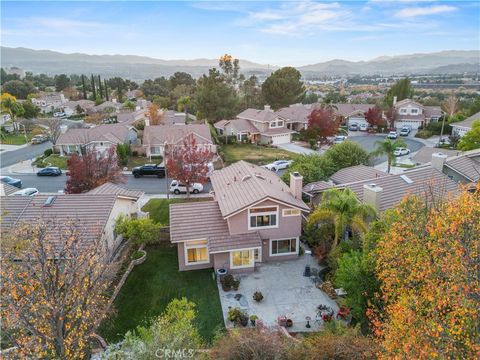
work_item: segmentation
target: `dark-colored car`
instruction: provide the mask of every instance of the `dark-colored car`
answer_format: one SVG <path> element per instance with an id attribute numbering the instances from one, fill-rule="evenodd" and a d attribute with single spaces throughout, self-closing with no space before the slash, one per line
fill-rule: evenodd
<path id="1" fill-rule="evenodd" d="M 0 179 L 1 182 L 11 185 L 20 189 L 22 188 L 22 180 L 13 178 L 8 176 L 1 176 Z"/>
<path id="2" fill-rule="evenodd" d="M 154 164 L 146 164 L 144 165 L 139 167 L 135 167 L 132 169 L 132 173 L 135 178 L 138 178 L 144 176 L 150 175 L 154 175 L 160 178 L 166 177 L 165 176 L 165 167 L 163 166 L 158 165 Z"/>
<path id="3" fill-rule="evenodd" d="M 46 167 L 37 172 L 37 176 L 60 176 L 62 173 L 61 169 L 57 167 Z"/>

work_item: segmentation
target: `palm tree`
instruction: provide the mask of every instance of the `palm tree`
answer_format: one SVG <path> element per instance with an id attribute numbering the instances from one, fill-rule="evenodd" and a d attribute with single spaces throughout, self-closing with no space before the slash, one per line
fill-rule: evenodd
<path id="1" fill-rule="evenodd" d="M 375 216 L 375 210 L 372 206 L 363 203 L 358 200 L 354 192 L 347 188 L 343 190 L 337 189 L 331 189 L 324 192 L 321 203 L 313 212 L 309 217 L 308 223 L 315 223 L 321 221 L 332 221 L 335 230 L 334 237 L 334 241 L 332 245 L 332 250 L 336 247 L 339 241 L 344 238 L 345 230 L 350 229 L 362 234 L 368 230 L 367 220 Z"/>
<path id="2" fill-rule="evenodd" d="M 401 139 L 393 141 L 386 139 L 382 141 L 375 141 L 376 149 L 370 155 L 375 156 L 387 155 L 387 173 L 390 173 L 391 165 L 395 157 L 395 150 L 402 147 L 406 147 L 405 142 Z"/>

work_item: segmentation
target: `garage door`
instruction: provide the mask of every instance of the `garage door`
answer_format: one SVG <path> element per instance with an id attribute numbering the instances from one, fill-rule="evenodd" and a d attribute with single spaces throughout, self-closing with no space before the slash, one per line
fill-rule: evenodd
<path id="1" fill-rule="evenodd" d="M 411 126 L 412 129 L 417 129 L 421 126 L 422 122 L 420 121 L 399 120 L 398 120 L 395 122 L 397 130 L 402 128 L 402 126 L 407 125 Z"/>
<path id="2" fill-rule="evenodd" d="M 275 145 L 289 143 L 291 142 L 290 135 L 291 134 L 284 134 L 280 135 L 272 135 L 271 137 L 272 141 L 272 145 Z"/>
<path id="3" fill-rule="evenodd" d="M 363 124 L 367 125 L 367 126 L 369 125 L 367 121 L 363 118 L 357 117 L 351 117 L 350 119 L 349 117 L 348 126 L 349 126 L 354 123 L 355 123 L 359 126 Z"/>

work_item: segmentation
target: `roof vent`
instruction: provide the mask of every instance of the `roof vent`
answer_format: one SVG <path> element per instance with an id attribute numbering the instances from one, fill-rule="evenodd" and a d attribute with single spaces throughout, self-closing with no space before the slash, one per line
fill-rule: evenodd
<path id="1" fill-rule="evenodd" d="M 48 197 L 44 203 L 43 205 L 44 207 L 48 207 L 52 206 L 55 200 L 56 200 L 56 196 L 48 196 Z"/>
<path id="2" fill-rule="evenodd" d="M 265 180 L 265 177 L 259 174 L 255 174 L 256 177 L 260 179 Z"/>
<path id="3" fill-rule="evenodd" d="M 245 181 L 251 178 L 251 175 L 245 175 L 242 179 L 242 181 Z"/>
<path id="4" fill-rule="evenodd" d="M 412 181 L 408 176 L 404 175 L 399 176 L 408 184 L 409 184 L 413 183 L 413 179 Z"/>

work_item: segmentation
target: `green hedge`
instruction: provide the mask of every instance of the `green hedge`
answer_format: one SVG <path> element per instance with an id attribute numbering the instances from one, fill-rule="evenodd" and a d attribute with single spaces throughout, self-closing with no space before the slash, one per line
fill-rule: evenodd
<path id="1" fill-rule="evenodd" d="M 415 135 L 415 137 L 424 139 L 431 138 L 429 137 L 433 136 L 433 132 L 430 130 L 419 130 Z"/>

